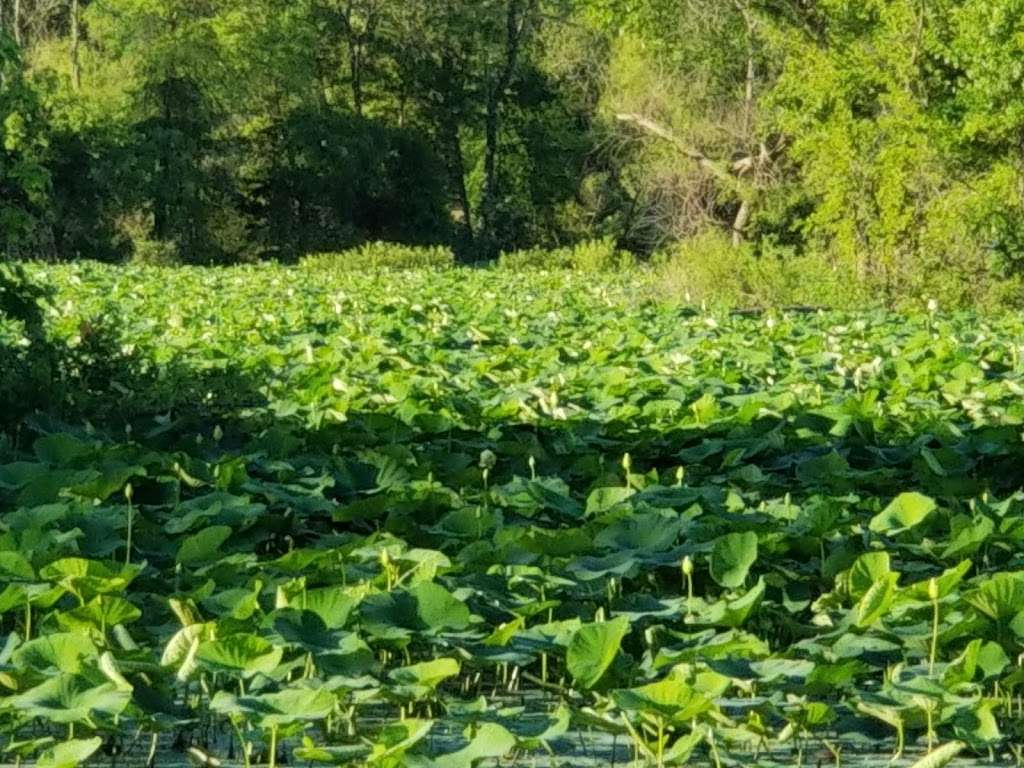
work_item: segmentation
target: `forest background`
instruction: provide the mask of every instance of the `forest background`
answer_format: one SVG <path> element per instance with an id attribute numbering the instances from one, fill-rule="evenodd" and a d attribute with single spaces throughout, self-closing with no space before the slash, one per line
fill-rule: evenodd
<path id="1" fill-rule="evenodd" d="M 506 257 L 541 266 L 575 252 L 601 263 L 656 264 L 662 284 L 692 299 L 761 303 L 793 299 L 837 306 L 936 300 L 947 306 L 1018 305 L 1024 295 L 1024 0 L 0 0 L 0 251 L 6 258 L 220 264 L 345 252 L 371 241 L 443 247 L 468 264 Z"/>

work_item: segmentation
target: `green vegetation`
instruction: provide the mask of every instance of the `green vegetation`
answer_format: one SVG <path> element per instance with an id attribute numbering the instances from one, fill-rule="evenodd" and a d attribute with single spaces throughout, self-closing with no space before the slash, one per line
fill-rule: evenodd
<path id="1" fill-rule="evenodd" d="M 1024 253 L 1024 0 L 0 0 L 0 765 L 364 766 L 371 768 L 858 765 L 944 766 L 957 759 L 1024 766 L 1024 340 Z"/>
<path id="2" fill-rule="evenodd" d="M 353 271 L 396 270 L 425 268 L 442 269 L 454 267 L 456 262 L 454 253 L 448 248 L 440 246 L 431 248 L 406 246 L 390 243 L 377 242 L 364 244 L 358 248 L 338 253 L 315 254 L 303 258 L 301 264 L 312 271 L 349 270 Z"/>
<path id="3" fill-rule="evenodd" d="M 563 269 L 590 272 L 602 272 L 618 269 L 626 269 L 634 263 L 630 253 L 618 249 L 611 237 L 596 241 L 585 241 L 574 246 L 555 249 L 538 248 L 502 253 L 498 261 L 500 267 L 511 270 L 548 269 Z"/>
<path id="4" fill-rule="evenodd" d="M 267 265 L 212 269 L 75 265 L 26 268 L 21 279 L 49 285 L 32 342 L 49 349 L 49 409 L 25 412 L 0 446 L 0 746 L 5 760 L 37 760 L 40 766 L 146 759 L 151 749 L 188 751 L 201 762 L 457 768 L 505 756 L 578 765 L 601 733 L 636 765 L 842 764 L 861 751 L 939 766 L 959 754 L 1020 762 L 1024 573 L 1022 565 L 1021 319 L 970 314 L 698 313 L 648 299 L 638 273 L 449 268 L 375 272 Z M 0 338 L 18 356 L 27 325 L 11 319 Z M 21 379 L 5 366 L 0 388 Z"/>
<path id="5" fill-rule="evenodd" d="M 60 0 L 3 0 L 0 4 L 0 255 L 24 259 L 209 264 L 301 259 L 313 254 L 356 253 L 361 245 L 380 241 L 450 249 L 459 260 L 564 266 L 654 259 L 664 264 L 668 293 L 715 303 L 911 307 L 935 298 L 943 307 L 1020 306 L 1024 170 L 1020 136 L 1024 127 L 1019 0 L 501 0 Z"/>

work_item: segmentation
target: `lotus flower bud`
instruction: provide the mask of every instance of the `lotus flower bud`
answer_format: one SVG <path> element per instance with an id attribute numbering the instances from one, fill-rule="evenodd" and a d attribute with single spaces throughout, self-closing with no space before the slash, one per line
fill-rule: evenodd
<path id="1" fill-rule="evenodd" d="M 486 470 L 492 469 L 496 464 L 497 458 L 494 452 L 488 449 L 481 452 L 479 460 L 479 467 Z"/>

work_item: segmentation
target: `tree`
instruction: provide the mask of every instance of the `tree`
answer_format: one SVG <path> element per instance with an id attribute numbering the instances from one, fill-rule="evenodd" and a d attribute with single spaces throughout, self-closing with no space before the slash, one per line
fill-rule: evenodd
<path id="1" fill-rule="evenodd" d="M 1019 0 L 967 0 L 950 9 L 947 5 L 935 20 L 942 28 L 942 35 L 926 75 L 946 95 L 945 102 L 959 129 L 949 150 L 956 154 L 956 164 L 964 182 L 960 191 L 964 202 L 958 215 L 976 229 L 976 238 L 995 259 L 999 272 L 1019 272 L 1024 266 L 1024 64 L 1024 41 L 1020 33 L 1020 20 L 1024 15 L 1024 3 Z"/>
<path id="2" fill-rule="evenodd" d="M 111 0 L 90 7 L 89 23 L 93 39 L 111 57 L 133 61 L 134 79 L 127 87 L 130 126 L 125 151 L 133 161 L 123 177 L 126 197 L 137 201 L 145 221 L 135 224 L 136 249 L 151 252 L 154 258 L 178 258 L 199 263 L 236 259 L 246 250 L 237 233 L 245 228 L 236 221 L 239 216 L 221 139 L 216 133 L 228 116 L 216 98 L 217 87 L 229 81 L 223 48 L 218 35 L 217 3 L 197 3 L 190 0 Z"/>
<path id="3" fill-rule="evenodd" d="M 632 224 L 651 247 L 666 239 L 689 236 L 709 226 L 730 230 L 736 245 L 749 236 L 748 230 L 759 199 L 774 182 L 782 145 L 769 129 L 762 106 L 766 92 L 772 87 L 775 72 L 767 57 L 765 9 L 753 0 L 688 0 L 684 4 L 662 0 L 635 5 L 604 0 L 591 2 L 588 18 L 605 29 L 620 28 L 623 32 L 615 45 L 604 103 L 606 111 L 618 124 L 615 134 L 636 211 Z"/>
<path id="4" fill-rule="evenodd" d="M 343 110 L 306 107 L 293 110 L 283 121 L 272 123 L 241 146 L 239 164 L 260 250 L 290 260 L 309 253 L 338 251 L 369 239 L 428 244 L 448 241 L 444 175 L 426 139 L 410 129 L 390 127 Z"/>
<path id="5" fill-rule="evenodd" d="M 791 27 L 776 39 L 786 66 L 772 96 L 779 128 L 791 138 L 790 156 L 798 170 L 800 187 L 812 206 L 803 224 L 808 247 L 854 267 L 861 281 L 891 299 L 908 295 L 939 295 L 949 304 L 978 301 L 1021 255 L 1021 138 L 1024 127 L 1024 102 L 1019 95 L 1021 52 L 1015 30 L 1022 9 L 1020 3 L 971 0 L 874 0 L 862 3 L 832 2 L 819 4 L 815 21 L 817 35 L 805 35 Z"/>
<path id="6" fill-rule="evenodd" d="M 48 207 L 50 188 L 50 176 L 46 166 L 47 138 L 45 132 L 45 117 L 36 95 L 25 78 L 21 56 L 15 42 L 5 34 L 0 33 L 0 253 L 8 257 L 25 256 L 47 257 L 52 253 L 48 223 Z"/>
<path id="7" fill-rule="evenodd" d="M 405 3 L 393 2 L 387 9 L 387 50 L 394 64 L 400 122 L 420 123 L 431 137 L 444 164 L 452 203 L 452 217 L 456 230 L 456 250 L 464 258 L 472 258 L 476 251 L 475 209 L 470 197 L 464 135 L 475 127 L 480 89 L 478 76 L 490 5 L 484 2 L 479 9 L 479 16 L 469 14 L 467 0 L 447 0 L 443 3 L 426 0 L 411 0 Z"/>
<path id="8" fill-rule="evenodd" d="M 491 77 L 486 85 L 485 141 L 484 158 L 484 187 L 482 207 L 482 235 L 485 256 L 497 256 L 498 245 L 495 235 L 498 214 L 500 177 L 498 171 L 500 133 L 503 107 L 520 66 L 520 60 L 526 36 L 530 33 L 538 7 L 537 0 L 507 0 L 504 4 L 504 51 L 495 75 Z"/>

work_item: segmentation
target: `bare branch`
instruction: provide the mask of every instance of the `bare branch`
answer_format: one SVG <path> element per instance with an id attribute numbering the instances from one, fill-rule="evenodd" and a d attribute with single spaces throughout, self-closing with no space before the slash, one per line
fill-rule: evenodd
<path id="1" fill-rule="evenodd" d="M 727 182 L 730 186 L 734 185 L 735 179 L 728 169 L 710 158 L 699 150 L 688 145 L 668 129 L 652 120 L 641 115 L 633 113 L 620 113 L 615 116 L 618 121 L 634 125 L 645 132 L 670 143 L 682 154 L 695 162 L 705 171 L 722 181 Z"/>

